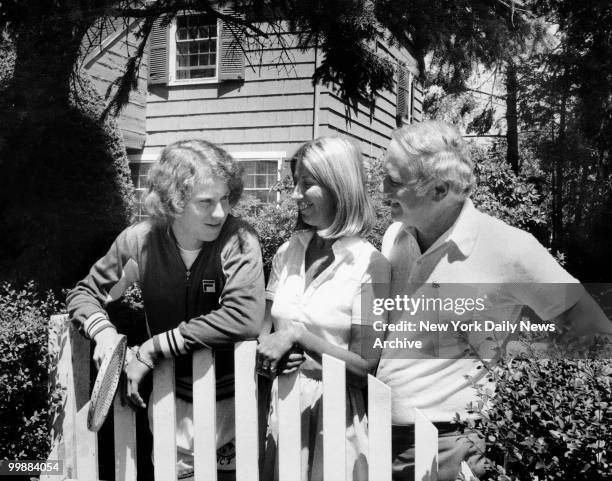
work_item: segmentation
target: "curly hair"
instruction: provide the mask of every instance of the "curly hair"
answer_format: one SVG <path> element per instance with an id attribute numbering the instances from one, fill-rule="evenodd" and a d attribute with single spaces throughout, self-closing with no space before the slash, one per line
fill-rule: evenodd
<path id="1" fill-rule="evenodd" d="M 213 177 L 227 184 L 229 191 L 229 203 L 233 207 L 240 198 L 243 190 L 242 169 L 229 153 L 212 143 L 204 140 L 180 140 L 167 146 L 162 152 L 159 158 L 149 170 L 147 178 L 149 188 L 144 200 L 145 210 L 154 221 L 163 224 L 170 224 L 174 219 L 182 214 L 185 205 L 190 199 L 196 184 L 208 177 Z"/>
<path id="2" fill-rule="evenodd" d="M 328 136 L 315 139 L 306 143 L 297 150 L 291 161 L 291 168 L 294 175 L 298 164 L 301 163 L 317 182 L 321 186 L 328 190 L 334 201 L 335 214 L 331 225 L 317 234 L 324 238 L 336 238 L 355 235 L 366 236 L 371 230 L 375 221 L 374 210 L 370 199 L 366 192 L 366 177 L 360 148 L 355 142 L 343 137 Z M 296 228 L 308 228 L 299 213 Z"/>

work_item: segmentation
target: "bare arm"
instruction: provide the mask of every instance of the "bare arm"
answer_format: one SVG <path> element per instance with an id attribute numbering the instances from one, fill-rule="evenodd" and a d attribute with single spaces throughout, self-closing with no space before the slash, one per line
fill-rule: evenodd
<path id="1" fill-rule="evenodd" d="M 556 318 L 560 323 L 569 328 L 568 334 L 579 337 L 584 336 L 590 336 L 598 334 L 612 334 L 612 324 L 596 301 L 585 291 L 576 304 Z"/>
<path id="2" fill-rule="evenodd" d="M 320 362 L 324 353 L 346 362 L 347 372 L 352 383 L 361 385 L 365 383 L 368 373 L 372 371 L 376 365 L 377 360 L 366 360 L 356 353 L 331 343 L 308 331 L 304 327 L 294 324 L 289 324 L 283 328 L 267 336 L 262 337 L 257 351 L 265 363 L 269 363 L 271 371 L 275 371 L 282 357 L 296 344 L 302 348 L 314 359 Z M 362 331 L 361 326 L 354 325 L 351 329 L 351 336 L 360 337 Z"/>
<path id="3" fill-rule="evenodd" d="M 367 380 L 367 375 L 374 370 L 378 362 L 378 357 L 372 354 L 372 346 L 374 342 L 372 325 L 377 320 L 383 320 L 381 316 L 374 315 L 372 311 L 362 312 L 362 302 L 363 298 L 371 299 L 375 297 L 386 297 L 390 274 L 390 269 L 387 261 L 378 253 L 370 261 L 367 271 L 354 295 L 352 308 L 349 349 L 331 343 L 307 330 L 302 323 L 291 319 L 275 323 L 279 330 L 271 335 L 260 338 L 260 344 L 258 350 L 264 364 L 269 364 L 273 370 L 277 367 L 280 360 L 291 348 L 296 343 L 316 361 L 321 362 L 323 354 L 332 356 L 345 362 L 349 383 L 357 385 L 364 385 Z M 363 355 L 364 351 L 370 353 L 366 359 Z M 363 305 L 369 305 L 366 300 Z"/>

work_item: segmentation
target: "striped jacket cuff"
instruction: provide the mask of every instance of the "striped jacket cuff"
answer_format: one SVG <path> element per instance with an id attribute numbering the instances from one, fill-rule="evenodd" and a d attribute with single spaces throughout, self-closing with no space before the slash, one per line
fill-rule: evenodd
<path id="1" fill-rule="evenodd" d="M 116 330 L 114 325 L 110 322 L 104 313 L 100 312 L 96 312 L 89 317 L 85 322 L 83 328 L 86 337 L 93 340 L 98 333 L 105 329 L 110 328 Z"/>
<path id="2" fill-rule="evenodd" d="M 179 327 L 156 335 L 153 338 L 154 348 L 157 353 L 161 353 L 162 356 L 167 358 L 172 357 L 176 357 L 180 355 L 184 355 L 188 353 L 185 345 L 185 341 L 182 335 L 179 331 Z"/>

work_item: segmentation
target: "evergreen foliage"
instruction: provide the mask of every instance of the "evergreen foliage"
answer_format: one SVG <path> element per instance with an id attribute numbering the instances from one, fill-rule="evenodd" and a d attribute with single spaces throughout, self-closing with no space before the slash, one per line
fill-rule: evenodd
<path id="1" fill-rule="evenodd" d="M 40 287 L 57 289 L 73 284 L 86 273 L 93 259 L 102 255 L 114 237 L 129 223 L 133 194 L 123 140 L 114 119 L 100 120 L 102 100 L 84 72 L 73 82 L 67 105 L 39 105 L 33 109 L 20 104 L 21 91 L 26 87 L 16 83 L 14 77 L 19 58 L 10 47 L 5 48 L 4 62 L 13 67 L 6 76 L 0 110 L 7 112 L 0 120 L 0 168 L 3 173 L 3 188 L 0 192 L 0 228 L 3 234 L 0 244 L 0 278 L 20 282 L 35 279 Z"/>

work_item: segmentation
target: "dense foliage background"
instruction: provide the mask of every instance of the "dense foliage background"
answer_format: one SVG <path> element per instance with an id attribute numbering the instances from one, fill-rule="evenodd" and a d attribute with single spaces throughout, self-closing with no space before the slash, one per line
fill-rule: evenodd
<path id="1" fill-rule="evenodd" d="M 53 418 L 53 412 L 61 402 L 61 392 L 49 392 L 48 372 L 51 354 L 48 349 L 49 316 L 59 312 L 60 304 L 52 293 L 38 294 L 35 286 L 31 282 L 19 290 L 6 283 L 1 283 L 0 288 L 0 387 L 0 459 L 46 459 L 50 445 L 49 420 Z"/>
<path id="2" fill-rule="evenodd" d="M 612 478 L 612 457 L 610 447 L 612 440 L 612 382 L 609 374 L 612 367 L 612 360 L 582 360 L 559 357 L 555 359 L 505 359 L 490 371 L 489 378 L 497 384 L 495 393 L 478 388 L 482 403 L 476 410 L 483 417 L 478 421 L 463 421 L 463 426 L 484 438 L 486 442 L 486 456 L 490 461 L 488 476 L 496 481 L 548 480 L 607 480 Z"/>

